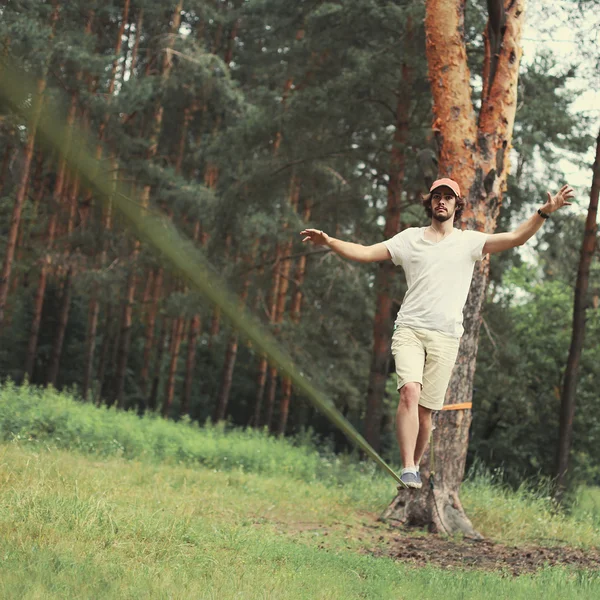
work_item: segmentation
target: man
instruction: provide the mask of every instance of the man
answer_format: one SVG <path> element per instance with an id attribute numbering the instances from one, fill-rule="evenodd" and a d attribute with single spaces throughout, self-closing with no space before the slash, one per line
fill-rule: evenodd
<path id="1" fill-rule="evenodd" d="M 447 177 L 434 182 L 423 202 L 431 224 L 427 227 L 410 227 L 381 243 L 365 246 L 336 239 L 319 230 L 307 229 L 301 232 L 306 242 L 327 246 L 342 257 L 360 262 L 373 262 L 391 259 L 395 265 L 401 265 L 405 271 L 408 288 L 396 319 L 391 347 L 395 362 L 400 398 L 396 416 L 396 431 L 403 467 L 400 480 L 409 488 L 422 488 L 419 464 L 429 441 L 432 425 L 432 411 L 442 409 L 447 388 L 456 359 L 463 330 L 463 310 L 469 291 L 475 263 L 486 255 L 522 245 L 536 233 L 550 214 L 567 205 L 574 196 L 573 189 L 565 184 L 554 197 L 548 192 L 547 202 L 532 216 L 512 232 L 492 234 L 458 229 L 452 225 L 460 218 L 464 205 L 458 183 Z"/>

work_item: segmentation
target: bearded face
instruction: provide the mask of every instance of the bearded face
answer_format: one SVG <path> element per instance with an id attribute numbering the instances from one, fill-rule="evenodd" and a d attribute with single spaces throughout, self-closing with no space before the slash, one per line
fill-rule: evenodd
<path id="1" fill-rule="evenodd" d="M 448 188 L 441 188 L 435 190 L 431 197 L 432 218 L 440 223 L 442 223 L 450 219 L 453 221 L 456 208 L 456 197 L 452 191 Z"/>

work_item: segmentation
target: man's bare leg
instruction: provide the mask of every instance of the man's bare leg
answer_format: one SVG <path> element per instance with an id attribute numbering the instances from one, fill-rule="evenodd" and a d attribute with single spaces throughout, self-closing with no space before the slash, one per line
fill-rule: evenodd
<path id="1" fill-rule="evenodd" d="M 415 468 L 415 457 L 417 441 L 419 433 L 419 406 L 418 404 L 421 391 L 421 384 L 416 382 L 408 382 L 400 389 L 400 399 L 396 416 L 396 433 L 399 446 L 402 463 L 404 468 Z"/>
<path id="2" fill-rule="evenodd" d="M 414 456 L 414 463 L 418 470 L 418 468 L 421 460 L 429 442 L 432 428 L 432 410 L 419 405 L 418 407 L 419 427 Z"/>

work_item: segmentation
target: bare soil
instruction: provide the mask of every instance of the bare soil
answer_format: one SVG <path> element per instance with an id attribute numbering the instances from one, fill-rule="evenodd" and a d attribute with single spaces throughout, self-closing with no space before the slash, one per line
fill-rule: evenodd
<path id="1" fill-rule="evenodd" d="M 456 541 L 432 534 L 425 537 L 416 537 L 395 534 L 384 538 L 383 547 L 372 548 L 371 553 L 377 556 L 386 556 L 402 562 L 417 565 L 430 564 L 444 568 L 478 569 L 504 572 L 515 576 L 533 572 L 546 566 L 568 566 L 576 569 L 591 570 L 600 570 L 600 552 L 596 549 L 584 549 L 565 546 L 539 546 L 527 544 L 522 546 L 505 545 L 488 540 L 479 541 L 467 540 Z"/>
<path id="2" fill-rule="evenodd" d="M 596 571 L 600 574 L 600 549 L 574 547 L 560 544 L 538 545 L 526 542 L 517 546 L 486 540 L 479 541 L 455 538 L 398 527 L 377 521 L 376 515 L 363 515 L 361 523 L 336 523 L 326 526 L 316 523 L 286 523 L 281 533 L 309 534 L 312 540 L 319 539 L 318 547 L 327 551 L 332 545 L 328 540 L 342 536 L 349 543 L 348 548 L 356 548 L 358 542 L 359 551 L 380 557 L 385 556 L 406 564 L 421 566 L 427 564 L 446 569 L 474 569 L 499 572 L 511 576 L 533 573 L 542 568 L 556 566 L 568 567 L 579 570 Z"/>

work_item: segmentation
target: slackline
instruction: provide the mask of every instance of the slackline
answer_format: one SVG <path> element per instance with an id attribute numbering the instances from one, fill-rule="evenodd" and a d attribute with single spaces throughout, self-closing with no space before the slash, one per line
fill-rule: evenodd
<path id="1" fill-rule="evenodd" d="M 45 102 L 38 118 L 35 109 L 41 99 L 37 97 L 36 86 L 5 61 L 0 63 L 0 108 L 8 107 L 25 120 L 29 128 L 35 128 L 37 119 L 36 142 L 61 155 L 72 174 L 79 176 L 82 187 L 91 190 L 96 198 L 115 208 L 138 238 L 145 241 L 194 289 L 203 295 L 210 303 L 219 307 L 232 326 L 248 338 L 257 350 L 261 351 L 278 370 L 288 376 L 297 390 L 355 445 L 374 461 L 401 486 L 406 487 L 398 475 L 335 407 L 333 403 L 300 372 L 288 354 L 269 332 L 257 322 L 228 290 L 202 253 L 190 240 L 183 237 L 172 223 L 157 212 L 143 206 L 124 192 L 120 183 L 114 181 L 112 174 L 105 173 L 101 161 L 95 159 L 91 149 L 98 144 L 80 127 L 75 124 L 69 130 L 59 112 Z"/>

